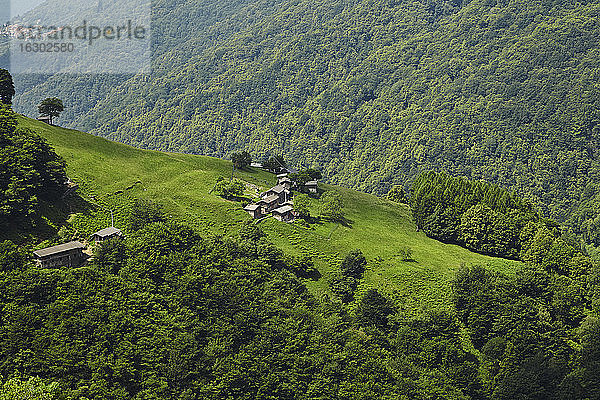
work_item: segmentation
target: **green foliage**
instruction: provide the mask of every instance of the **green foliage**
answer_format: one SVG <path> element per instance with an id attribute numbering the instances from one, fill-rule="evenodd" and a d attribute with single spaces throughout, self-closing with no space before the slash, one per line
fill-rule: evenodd
<path id="1" fill-rule="evenodd" d="M 515 221 L 496 211 L 483 204 L 477 204 L 468 209 L 462 216 L 459 228 L 458 242 L 465 245 L 469 249 L 487 254 L 500 255 L 511 258 L 516 258 L 518 255 L 519 243 L 519 231 Z"/>
<path id="2" fill-rule="evenodd" d="M 521 230 L 529 223 L 534 223 L 540 219 L 530 204 L 507 190 L 482 181 L 469 181 L 463 178 L 455 178 L 444 173 L 428 172 L 420 175 L 413 184 L 411 202 L 416 223 L 423 229 L 428 236 L 447 242 L 460 244 L 474 251 L 509 258 L 519 258 L 521 249 Z"/>
<path id="3" fill-rule="evenodd" d="M 572 214 L 567 222 L 568 225 L 572 227 L 577 234 L 581 235 L 585 242 L 592 244 L 595 246 L 600 246 L 600 191 L 597 190 L 597 185 L 589 184 L 585 189 L 581 195 L 581 199 L 577 208 Z"/>
<path id="4" fill-rule="evenodd" d="M 294 197 L 294 210 L 298 213 L 300 217 L 305 219 L 310 218 L 310 199 L 308 195 L 304 194 L 296 194 Z"/>
<path id="5" fill-rule="evenodd" d="M 399 255 L 401 260 L 404 261 L 414 261 L 413 256 L 413 252 L 411 248 L 409 247 L 404 247 L 399 250 Z"/>
<path id="6" fill-rule="evenodd" d="M 165 221 L 166 218 L 161 206 L 158 204 L 149 200 L 136 198 L 133 203 L 128 220 L 128 228 L 132 231 L 136 231 L 151 223 Z"/>
<path id="7" fill-rule="evenodd" d="M 73 270 L 41 270 L 17 257 L 16 266 L 0 272 L 0 306 L 3 311 L 0 329 L 0 374 L 10 378 L 21 373 L 59 382 L 65 397 L 173 399 L 181 398 L 310 399 L 334 398 L 481 399 L 529 398 L 582 400 L 595 397 L 598 386 L 597 353 L 598 267 L 580 252 L 577 242 L 550 221 L 518 217 L 520 250 L 529 265 L 507 275 L 481 267 L 461 268 L 453 284 L 454 312 L 425 313 L 418 319 L 408 312 L 395 313 L 380 293 L 393 293 L 396 306 L 404 311 L 403 299 L 412 298 L 421 305 L 430 299 L 423 292 L 397 290 L 398 281 L 416 282 L 442 297 L 445 281 L 438 276 L 464 260 L 495 261 L 454 246 L 446 246 L 414 232 L 406 207 L 341 188 L 332 188 L 345 202 L 353 227 L 327 222 L 311 231 L 267 221 L 259 226 L 233 215 L 227 226 L 235 239 L 205 236 L 190 227 L 171 222 L 146 220 L 122 242 L 109 243 L 98 249 L 93 263 Z M 72 171 L 83 175 L 99 155 L 118 154 L 122 169 L 116 172 L 93 168 L 96 185 L 85 190 L 107 190 L 109 195 L 97 196 L 99 203 L 110 202 L 123 179 L 130 184 L 132 171 L 147 171 L 136 194 L 172 199 L 178 208 L 167 202 L 178 218 L 201 219 L 201 225 L 214 224 L 221 213 L 220 205 L 242 212 L 216 196 L 206 196 L 216 176 L 232 169 L 230 163 L 198 157 L 143 152 L 65 130 L 62 150 L 81 141 L 80 159 L 73 162 Z M 352 301 L 357 290 L 356 321 L 343 303 L 329 302 L 327 296 L 313 297 L 299 278 L 324 258 L 336 266 L 350 243 L 360 247 L 370 259 L 379 257 L 356 289 L 366 263 L 349 261 L 346 275 L 333 276 L 345 280 L 332 286 L 345 302 Z M 418 281 L 405 269 L 400 273 L 391 260 L 399 254 L 394 242 L 412 248 L 422 265 L 411 264 L 411 269 L 424 271 Z M 462 206 L 461 218 L 477 203 L 487 219 L 486 207 L 505 216 L 488 200 Z M 391 274 L 380 278 L 391 291 L 365 292 L 387 268 Z M 471 344 L 485 356 L 481 362 L 472 353 Z M 64 131 L 48 126 L 55 140 Z M 291 256 L 291 248 L 312 258 Z M 102 145 L 106 152 L 92 152 L 89 148 Z M 190 178 L 203 177 L 198 188 Z M 4 242 L 9 255 L 14 246 Z M 181 176 L 171 183 L 170 176 Z"/>
<path id="8" fill-rule="evenodd" d="M 39 110 L 40 115 L 50 117 L 50 122 L 55 117 L 59 117 L 64 110 L 64 106 L 61 100 L 55 97 L 47 98 L 42 101 L 38 107 L 38 112 Z"/>
<path id="9" fill-rule="evenodd" d="M 491 331 L 494 320 L 493 316 L 497 313 L 496 309 L 502 304 L 502 297 L 503 293 L 501 291 L 504 286 L 504 277 L 487 271 L 481 267 L 477 266 L 472 268 L 461 268 L 457 274 L 453 283 L 453 300 L 457 310 L 460 319 L 464 321 L 470 332 L 471 339 L 477 348 L 481 348 L 487 341 L 491 339 Z"/>
<path id="10" fill-rule="evenodd" d="M 94 254 L 94 264 L 101 270 L 113 274 L 118 274 L 120 270 L 126 266 L 128 256 L 127 253 L 128 249 L 122 239 L 118 238 L 105 241 L 96 247 Z M 150 220 L 143 225 L 151 223 Z M 141 225 L 138 229 L 141 229 Z"/>
<path id="11" fill-rule="evenodd" d="M 4 241 L 0 242 L 0 271 L 10 271 L 23 265 L 25 261 L 25 256 L 19 247 L 9 240 Z"/>
<path id="12" fill-rule="evenodd" d="M 586 316 L 586 310 L 590 305 L 591 292 L 585 282 L 592 277 L 590 269 L 581 269 L 577 276 L 570 277 L 564 274 L 567 269 L 546 270 L 546 265 L 533 263 L 517 271 L 514 277 L 491 272 L 481 267 L 464 268 L 459 271 L 453 284 L 454 302 L 460 319 L 466 326 L 475 347 L 480 349 L 485 357 L 484 386 L 492 399 L 510 399 L 518 397 L 540 399 L 585 399 L 594 398 L 599 380 L 591 377 L 596 368 L 588 356 L 595 351 L 588 335 L 596 335 L 596 317 Z M 573 261 L 566 258 L 562 262 L 568 264 Z"/>
<path id="13" fill-rule="evenodd" d="M 40 204 L 46 202 L 54 202 L 62 195 L 65 189 L 64 184 L 67 179 L 65 173 L 65 163 L 54 151 L 44 139 L 29 130 L 18 128 L 15 114 L 5 106 L 0 104 L 0 227 L 5 230 L 14 228 L 14 224 L 28 225 L 40 216 Z"/>
<path id="14" fill-rule="evenodd" d="M 12 76 L 8 70 L 0 68 L 0 102 L 6 105 L 12 105 L 12 100 L 15 95 L 15 89 Z"/>
<path id="15" fill-rule="evenodd" d="M 244 184 L 240 180 L 234 179 L 230 181 L 225 180 L 221 178 L 217 182 L 215 186 L 215 193 L 218 195 L 228 199 L 235 198 L 243 195 L 245 188 Z"/>
<path id="16" fill-rule="evenodd" d="M 595 316 L 587 319 L 581 326 L 580 331 L 582 338 L 582 384 L 586 393 L 589 395 L 589 398 L 598 398 L 600 395 L 600 384 L 597 379 L 600 375 L 600 341 L 597 340 L 600 335 L 600 320 Z"/>
<path id="17" fill-rule="evenodd" d="M 315 180 L 319 180 L 323 178 L 321 171 L 315 169 L 309 168 L 289 175 L 290 179 L 294 181 L 298 186 L 303 187 L 307 182 Z"/>
<path id="18" fill-rule="evenodd" d="M 315 267 L 313 259 L 307 256 L 303 256 L 296 260 L 293 260 L 290 264 L 290 271 L 300 278 L 309 278 L 315 280 L 320 279 L 320 274 L 317 268 Z"/>
<path id="19" fill-rule="evenodd" d="M 329 288 L 332 292 L 338 296 L 343 303 L 348 303 L 354 300 L 354 296 L 358 285 L 358 281 L 357 278 L 338 273 L 332 275 L 328 281 Z"/>
<path id="20" fill-rule="evenodd" d="M 284 159 L 283 156 L 279 155 L 273 155 L 275 156 L 270 156 L 266 157 L 263 161 L 263 168 L 267 169 L 269 171 L 273 172 L 277 172 L 283 168 L 287 168 L 287 164 Z"/>
<path id="21" fill-rule="evenodd" d="M 388 317 L 394 313 L 394 308 L 392 303 L 378 292 L 377 289 L 369 289 L 360 300 L 357 311 L 357 318 L 360 323 L 366 326 L 372 325 L 385 330 L 388 325 Z"/>
<path id="22" fill-rule="evenodd" d="M 15 108 L 31 116 L 39 99 L 51 91 L 70 105 L 63 118 L 71 125 L 139 147 L 225 157 L 243 144 L 256 157 L 275 152 L 298 165 L 321 165 L 330 182 L 382 195 L 395 185 L 410 182 L 421 170 L 436 169 L 504 185 L 532 199 L 549 216 L 563 221 L 579 202 L 588 184 L 598 185 L 599 100 L 595 77 L 599 69 L 599 44 L 598 3 L 594 1 L 573 2 L 508 0 L 504 1 L 331 1 L 267 2 L 256 0 L 221 3 L 212 1 L 162 0 L 153 8 L 153 22 L 158 27 L 153 45 L 154 73 L 136 76 L 66 75 L 18 77 Z"/>
<path id="23" fill-rule="evenodd" d="M 442 393 L 435 393 L 435 385 L 431 385 L 428 394 L 429 398 L 460 399 L 484 399 L 489 398 L 485 393 L 481 376 L 478 371 L 480 364 L 474 355 L 465 350 L 461 339 L 460 326 L 455 317 L 451 314 L 439 312 L 431 312 L 419 318 L 397 322 L 392 335 L 393 350 L 398 357 L 402 357 L 417 366 L 423 376 L 423 381 L 429 383 L 433 381 L 435 374 L 442 374 L 447 385 Z M 460 392 L 452 391 L 452 387 L 461 387 Z"/>
<path id="24" fill-rule="evenodd" d="M 364 255 L 360 250 L 357 249 L 350 252 L 344 259 L 340 267 L 340 269 L 343 275 L 353 277 L 357 279 L 361 278 L 366 268 L 367 261 Z"/>
<path id="25" fill-rule="evenodd" d="M 243 210 L 218 196 L 210 195 L 219 176 L 231 176 L 232 164 L 223 160 L 201 156 L 145 151 L 105 140 L 97 136 L 45 124 L 38 121 L 17 116 L 20 127 L 34 130 L 48 140 L 60 155 L 69 161 L 70 176 L 80 185 L 79 193 L 85 200 L 93 196 L 91 208 L 81 207 L 69 222 L 69 240 L 77 230 L 82 239 L 111 224 L 110 209 L 114 210 L 115 225 L 129 235 L 128 221 L 136 198 L 148 200 L 161 205 L 165 213 L 198 229 L 204 235 L 219 235 L 236 233 L 242 223 L 251 219 Z M 295 224 L 281 224 L 269 218 L 259 224 L 286 254 L 311 257 L 322 277 L 330 277 L 350 249 L 360 248 L 368 259 L 380 257 L 386 260 L 381 264 L 372 266 L 373 271 L 365 276 L 365 283 L 386 292 L 390 289 L 399 294 L 394 300 L 413 312 L 425 308 L 450 309 L 450 283 L 455 267 L 461 263 L 491 265 L 499 271 L 513 271 L 519 263 L 481 255 L 455 246 L 449 246 L 416 232 L 410 209 L 405 205 L 400 204 L 393 206 L 375 196 L 324 183 L 320 186 L 327 191 L 336 192 L 345 203 L 344 214 L 348 219 L 342 223 L 320 219 L 306 228 Z M 272 174 L 255 168 L 235 171 L 235 178 L 257 186 L 262 190 L 272 187 L 276 180 Z M 411 247 L 414 260 L 427 263 L 425 269 L 403 262 L 398 255 L 403 247 Z M 328 292 L 327 278 L 306 283 L 312 293 Z M 310 198 L 312 217 L 318 216 L 320 200 Z"/>
<path id="26" fill-rule="evenodd" d="M 31 376 L 43 373 L 47 381 L 12 379 L 4 386 L 9 400 L 31 388 L 33 398 L 179 399 L 184 398 L 210 399 L 235 398 L 249 399 L 396 398 L 421 399 L 439 392 L 446 398 L 464 399 L 465 381 L 457 380 L 452 368 L 463 369 L 462 361 L 452 365 L 449 358 L 460 349 L 455 347 L 454 337 L 444 338 L 445 333 L 433 321 L 416 323 L 396 317 L 405 326 L 436 333 L 424 335 L 413 329 L 402 329 L 403 336 L 415 334 L 408 348 L 405 340 L 389 340 L 379 326 L 394 311 L 370 291 L 361 302 L 361 320 L 375 340 L 368 339 L 345 309 L 324 298 L 322 302 L 310 296 L 304 284 L 288 271 L 311 267 L 308 259 L 293 261 L 267 241 L 265 234 L 254 224 L 245 224 L 234 240 L 217 237 L 203 238 L 187 226 L 171 222 L 148 223 L 121 241 L 102 243 L 90 265 L 70 270 L 40 270 L 33 266 L 0 272 L 0 305 L 3 310 L 3 323 L 0 327 L 0 374 L 17 378 L 21 372 Z M 436 342 L 435 353 L 429 356 L 444 362 L 425 365 L 426 349 Z"/>
<path id="27" fill-rule="evenodd" d="M 0 400 L 60 400 L 66 398 L 63 396 L 58 382 L 46 383 L 37 377 L 31 377 L 26 379 L 15 377 L 4 382 L 0 388 Z"/>
<path id="28" fill-rule="evenodd" d="M 252 162 L 252 158 L 250 154 L 246 151 L 242 151 L 244 152 L 236 152 L 232 153 L 231 158 L 233 164 L 235 168 L 240 169 L 244 169 L 249 167 Z"/>
<path id="29" fill-rule="evenodd" d="M 404 187 L 400 185 L 394 185 L 387 194 L 386 197 L 389 200 L 397 203 L 408 204 L 408 198 L 404 190 Z"/>
<path id="30" fill-rule="evenodd" d="M 337 192 L 333 191 L 328 191 L 321 196 L 320 212 L 320 216 L 326 219 L 334 221 L 342 221 L 344 218 L 344 210 L 343 212 L 344 205 L 343 201 Z"/>

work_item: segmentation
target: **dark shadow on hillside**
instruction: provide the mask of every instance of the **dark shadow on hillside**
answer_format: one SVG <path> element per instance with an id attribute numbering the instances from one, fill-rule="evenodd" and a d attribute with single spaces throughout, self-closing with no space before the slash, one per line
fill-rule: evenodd
<path id="1" fill-rule="evenodd" d="M 328 222 L 338 223 L 343 226 L 348 228 L 352 228 L 354 221 L 350 219 L 343 217 L 340 219 L 334 219 L 324 218 L 320 216 L 311 216 L 307 217 L 300 218 L 303 220 L 309 225 L 322 225 Z"/>
<path id="2" fill-rule="evenodd" d="M 306 223 L 310 225 L 317 224 L 323 224 L 323 223 L 320 217 L 307 216 L 302 218 Z"/>
<path id="3" fill-rule="evenodd" d="M 308 279 L 314 281 L 318 281 L 322 276 L 323 275 L 319 272 L 317 268 L 313 267 L 308 270 L 299 270 L 293 271 L 299 278 Z"/>
<path id="4" fill-rule="evenodd" d="M 11 221 L 7 223 L 0 223 L 0 240 L 10 240 L 17 244 L 20 244 L 31 240 L 40 241 L 46 240 L 56 236 L 60 227 L 65 224 L 71 214 L 87 212 L 97 207 L 77 194 L 72 192 L 68 197 L 52 201 L 40 202 L 37 211 L 37 215 L 30 219 L 23 219 L 19 221 Z"/>
<path id="5" fill-rule="evenodd" d="M 343 226 L 348 228 L 352 228 L 354 221 L 345 217 L 341 217 L 343 218 L 337 220 L 336 222 L 340 223 Z"/>

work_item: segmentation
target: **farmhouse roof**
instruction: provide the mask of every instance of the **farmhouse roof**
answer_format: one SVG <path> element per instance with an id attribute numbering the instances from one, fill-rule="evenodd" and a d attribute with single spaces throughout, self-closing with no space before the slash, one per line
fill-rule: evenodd
<path id="1" fill-rule="evenodd" d="M 260 206 L 256 204 L 248 204 L 244 209 L 244 210 L 249 211 L 255 211 L 260 208 Z"/>
<path id="2" fill-rule="evenodd" d="M 285 205 L 285 206 L 280 207 L 272 211 L 273 213 L 282 214 L 288 213 L 293 211 L 293 207 L 289 205 Z"/>
<path id="3" fill-rule="evenodd" d="M 271 203 L 278 201 L 279 201 L 279 196 L 274 194 L 266 197 L 261 200 L 261 202 L 264 202 L 268 204 Z"/>
<path id="4" fill-rule="evenodd" d="M 287 190 L 284 186 L 280 185 L 276 185 L 267 191 L 267 192 L 271 192 L 272 191 L 278 194 L 279 194 Z"/>
<path id="5" fill-rule="evenodd" d="M 318 184 L 319 183 L 315 180 L 310 181 L 306 182 L 305 186 L 317 186 Z"/>
<path id="6" fill-rule="evenodd" d="M 117 234 L 121 234 L 120 230 L 114 227 L 109 227 L 104 229 L 103 229 L 93 234 L 92 236 L 98 236 L 102 238 L 111 236 Z"/>
<path id="7" fill-rule="evenodd" d="M 58 254 L 69 251 L 79 249 L 84 249 L 85 245 L 78 241 L 73 241 L 71 242 L 51 247 L 38 250 L 33 252 L 36 257 L 41 258 L 52 255 Z"/>

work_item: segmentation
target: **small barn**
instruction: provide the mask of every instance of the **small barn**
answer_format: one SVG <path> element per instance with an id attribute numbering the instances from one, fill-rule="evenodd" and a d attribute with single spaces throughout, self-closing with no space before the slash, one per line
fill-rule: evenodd
<path id="1" fill-rule="evenodd" d="M 92 239 L 97 243 L 95 244 L 101 243 L 107 240 L 118 238 L 122 238 L 122 232 L 118 229 L 114 227 L 108 227 L 92 234 Z"/>
<path id="2" fill-rule="evenodd" d="M 288 205 L 283 206 L 276 209 L 272 212 L 274 218 L 280 221 L 285 222 L 290 222 L 294 220 L 295 218 L 295 214 L 292 206 Z"/>
<path id="3" fill-rule="evenodd" d="M 260 204 L 251 204 L 244 207 L 244 210 L 250 214 L 254 219 L 258 219 L 264 216 L 264 215 L 262 211 L 263 207 L 262 208 Z"/>
<path id="4" fill-rule="evenodd" d="M 310 193 L 315 194 L 318 192 L 318 182 L 315 180 L 311 181 L 308 181 L 304 186 L 306 190 Z"/>
<path id="5" fill-rule="evenodd" d="M 50 116 L 39 116 L 37 119 L 37 120 L 48 124 L 49 125 L 53 125 L 52 122 L 52 120 Z"/>
<path id="6" fill-rule="evenodd" d="M 37 265 L 43 268 L 75 267 L 80 265 L 84 259 L 83 250 L 87 247 L 78 241 L 73 241 L 71 242 L 38 250 L 33 252 Z"/>

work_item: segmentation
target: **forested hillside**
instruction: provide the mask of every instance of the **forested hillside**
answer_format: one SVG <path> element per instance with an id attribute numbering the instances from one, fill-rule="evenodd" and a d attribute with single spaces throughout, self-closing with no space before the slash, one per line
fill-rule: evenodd
<path id="1" fill-rule="evenodd" d="M 594 2 L 476 0 L 471 2 L 413 1 L 251 1 L 220 4 L 203 1 L 160 0 L 154 3 L 155 47 L 153 74 L 129 77 L 91 76 L 16 77 L 20 89 L 15 101 L 16 109 L 30 113 L 41 97 L 51 93 L 66 100 L 65 123 L 123 142 L 149 148 L 223 156 L 245 147 L 259 158 L 270 152 L 282 153 L 296 164 L 322 167 L 329 181 L 372 192 L 385 193 L 393 183 L 407 184 L 421 169 L 440 169 L 509 186 L 541 205 L 546 215 L 566 220 L 589 185 L 598 184 L 598 44 L 600 3 Z"/>

